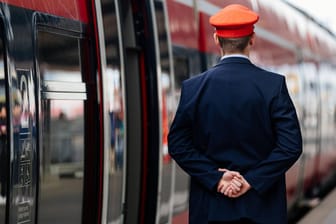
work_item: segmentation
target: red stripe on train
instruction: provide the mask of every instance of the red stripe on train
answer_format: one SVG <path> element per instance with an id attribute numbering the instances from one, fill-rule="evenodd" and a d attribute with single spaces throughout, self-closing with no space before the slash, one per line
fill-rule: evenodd
<path id="1" fill-rule="evenodd" d="M 54 0 L 50 1 L 42 0 L 0 0 L 0 2 L 8 3 L 9 4 L 15 6 L 47 13 L 50 14 L 72 19 L 79 20 L 87 24 L 88 20 L 87 1 L 83 0 Z"/>

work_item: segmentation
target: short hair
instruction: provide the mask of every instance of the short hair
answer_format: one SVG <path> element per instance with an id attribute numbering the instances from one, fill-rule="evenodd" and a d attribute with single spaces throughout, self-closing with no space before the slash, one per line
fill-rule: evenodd
<path id="1" fill-rule="evenodd" d="M 247 46 L 252 36 L 253 35 L 249 35 L 247 36 L 236 38 L 227 38 L 219 36 L 218 37 L 218 38 L 220 45 L 224 52 L 243 52 L 244 50 Z"/>

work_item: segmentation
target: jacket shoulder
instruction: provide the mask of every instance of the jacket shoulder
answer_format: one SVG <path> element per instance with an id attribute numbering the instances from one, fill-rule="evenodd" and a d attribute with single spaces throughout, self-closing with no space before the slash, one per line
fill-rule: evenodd
<path id="1" fill-rule="evenodd" d="M 206 70 L 206 72 L 193 76 L 188 79 L 183 81 L 182 84 L 182 91 L 189 93 L 195 92 L 200 89 L 205 80 L 207 76 L 208 72 Z"/>
<path id="2" fill-rule="evenodd" d="M 182 84 L 183 86 L 188 87 L 196 86 L 202 82 L 207 75 L 207 71 L 200 74 L 193 76 L 183 81 Z"/>
<path id="3" fill-rule="evenodd" d="M 271 95 L 277 95 L 282 87 L 287 84 L 286 83 L 286 79 L 284 75 L 270 71 L 264 69 L 256 66 L 254 66 L 255 68 L 255 75 L 251 75 L 252 79 L 254 79 L 256 83 L 259 83 L 260 88 L 264 89 L 265 90 Z"/>
<path id="4" fill-rule="evenodd" d="M 285 78 L 285 76 L 281 74 L 266 70 L 255 65 L 254 66 L 255 68 L 258 73 L 262 76 L 268 79 L 272 79 L 274 81 L 282 82 Z"/>
<path id="5" fill-rule="evenodd" d="M 208 71 L 205 71 L 205 72 L 192 77 L 188 79 L 183 81 L 182 84 L 181 93 L 180 104 L 187 106 L 188 104 L 189 106 L 194 102 L 196 101 L 202 90 L 204 85 L 205 85 L 208 74 Z"/>

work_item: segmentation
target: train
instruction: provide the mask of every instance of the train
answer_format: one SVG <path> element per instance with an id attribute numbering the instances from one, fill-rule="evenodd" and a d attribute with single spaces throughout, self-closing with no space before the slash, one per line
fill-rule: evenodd
<path id="1" fill-rule="evenodd" d="M 250 56 L 251 61 L 262 67 L 286 76 L 288 88 L 297 110 L 303 137 L 303 154 L 297 162 L 286 174 L 287 186 L 288 211 L 292 212 L 298 207 L 312 204 L 336 177 L 336 35 L 308 14 L 285 1 L 246 0 L 66 0 L 45 1 L 41 0 L 0 0 L 0 189 L 0 223 L 12 224 L 35 223 L 66 223 L 138 224 L 165 223 L 182 224 L 188 222 L 189 178 L 169 156 L 167 146 L 167 135 L 179 101 L 181 81 L 198 74 L 216 64 L 220 57 L 218 48 L 212 40 L 213 28 L 208 24 L 209 17 L 228 4 L 235 3 L 243 4 L 257 12 L 261 18 L 255 28 L 257 38 L 255 46 Z"/>

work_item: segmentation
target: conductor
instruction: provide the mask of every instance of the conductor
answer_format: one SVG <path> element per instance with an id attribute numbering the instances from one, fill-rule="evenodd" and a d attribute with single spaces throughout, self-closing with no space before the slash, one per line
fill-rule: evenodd
<path id="1" fill-rule="evenodd" d="M 254 25 L 259 19 L 258 15 L 245 6 L 234 4 L 226 7 L 210 18 L 210 24 L 215 27 L 214 40 L 221 50 L 222 58 L 218 64 L 201 74 L 183 82 L 179 105 L 169 133 L 169 153 L 182 169 L 191 176 L 189 207 L 189 224 L 255 223 L 262 224 L 287 224 L 285 172 L 294 164 L 302 152 L 302 139 L 299 124 L 294 106 L 288 93 L 284 76 L 261 69 L 252 63 L 249 59 L 249 52 L 255 41 Z"/>

